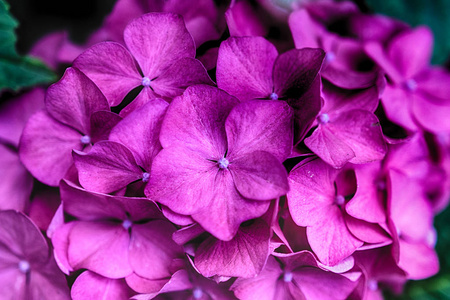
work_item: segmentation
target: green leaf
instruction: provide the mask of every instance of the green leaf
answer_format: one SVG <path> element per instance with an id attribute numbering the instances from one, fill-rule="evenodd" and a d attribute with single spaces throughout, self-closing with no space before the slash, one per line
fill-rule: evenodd
<path id="1" fill-rule="evenodd" d="M 426 25 L 432 29 L 435 37 L 435 44 L 432 62 L 434 64 L 444 64 L 449 57 L 450 51 L 450 39 L 448 33 L 450 29 L 450 1 L 446 0 L 430 0 L 426 1 L 422 0 L 366 0 L 367 5 L 376 13 L 387 15 L 401 20 L 413 26 Z"/>
<path id="2" fill-rule="evenodd" d="M 9 6 L 4 0 L 0 0 L 0 91 L 7 89 L 11 89 L 16 91 L 22 88 L 52 82 L 56 80 L 56 76 L 54 72 L 49 69 L 42 61 L 32 57 L 19 55 L 16 50 L 15 46 L 17 39 L 14 31 L 18 24 L 18 23 L 9 12 Z"/>

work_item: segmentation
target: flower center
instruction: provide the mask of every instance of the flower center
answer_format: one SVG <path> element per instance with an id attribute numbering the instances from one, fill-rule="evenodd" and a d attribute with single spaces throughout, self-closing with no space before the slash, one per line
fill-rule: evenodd
<path id="1" fill-rule="evenodd" d="M 325 56 L 325 64 L 327 65 L 332 62 L 336 59 L 336 56 L 334 52 L 330 51 L 331 52 L 327 52 Z"/>
<path id="2" fill-rule="evenodd" d="M 229 162 L 225 157 L 221 157 L 223 158 L 220 158 L 217 162 L 220 169 L 227 169 L 229 164 Z"/>
<path id="3" fill-rule="evenodd" d="M 412 92 L 416 90 L 417 88 L 417 83 L 414 79 L 410 79 L 406 81 L 405 84 L 406 89 Z"/>
<path id="4" fill-rule="evenodd" d="M 144 182 L 148 182 L 149 180 L 150 174 L 146 172 L 145 171 L 142 175 L 142 181 Z"/>
<path id="5" fill-rule="evenodd" d="M 143 85 L 141 86 L 148 87 L 149 87 L 151 82 L 151 81 L 152 80 L 147 77 L 143 77 L 142 80 L 141 84 Z"/>
<path id="6" fill-rule="evenodd" d="M 81 137 L 80 140 L 82 144 L 86 145 L 91 143 L 91 139 L 90 136 L 86 135 L 85 135 Z"/>
<path id="7" fill-rule="evenodd" d="M 203 292 L 201 288 L 197 287 L 195 288 L 194 288 L 192 292 L 194 299 L 199 299 L 203 296 Z"/>
<path id="8" fill-rule="evenodd" d="M 123 221 L 122 223 L 123 229 L 124 227 L 127 231 L 133 224 L 133 222 L 131 220 L 127 219 Z"/>
<path id="9" fill-rule="evenodd" d="M 283 274 L 283 281 L 286 282 L 291 282 L 293 277 L 293 274 L 291 272 L 287 271 Z"/>
<path id="10" fill-rule="evenodd" d="M 272 100 L 278 100 L 278 95 L 277 94 L 273 92 L 273 93 L 270 94 L 269 98 Z"/>
<path id="11" fill-rule="evenodd" d="M 20 262 L 19 260 L 18 266 L 19 270 L 23 273 L 28 273 L 30 270 L 30 266 L 29 262 L 25 260 L 21 260 Z"/>
<path id="12" fill-rule="evenodd" d="M 335 203 L 340 206 L 341 206 L 345 203 L 345 199 L 344 196 L 340 195 L 337 195 L 335 198 Z"/>
<path id="13" fill-rule="evenodd" d="M 322 114 L 320 114 L 317 118 L 317 119 L 320 124 L 324 124 L 328 123 L 330 119 L 328 114 L 324 113 Z"/>
<path id="14" fill-rule="evenodd" d="M 377 281 L 373 279 L 369 279 L 367 282 L 367 286 L 369 290 L 374 291 L 376 291 L 378 288 L 378 283 Z"/>

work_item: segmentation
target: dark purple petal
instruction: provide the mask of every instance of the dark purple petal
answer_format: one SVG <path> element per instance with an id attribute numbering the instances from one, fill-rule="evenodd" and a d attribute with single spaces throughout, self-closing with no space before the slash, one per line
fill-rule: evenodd
<path id="1" fill-rule="evenodd" d="M 95 144 L 89 153 L 75 152 L 73 154 L 74 163 L 78 171 L 79 180 L 81 185 L 85 188 L 92 191 L 104 193 L 110 193 L 125 187 L 132 182 L 143 179 L 143 172 L 137 164 L 132 152 L 120 143 L 108 141 L 103 141 Z"/>
<path id="2" fill-rule="evenodd" d="M 90 135 L 90 116 L 96 111 L 102 110 L 109 111 L 110 109 L 108 102 L 102 93 L 94 83 L 82 73 L 78 70 L 74 68 L 67 68 L 61 80 L 49 87 L 45 99 L 46 108 L 49 114 L 57 120 L 64 124 L 73 128 L 84 134 Z"/>
<path id="3" fill-rule="evenodd" d="M 55 120 L 44 111 L 40 111 L 32 116 L 29 120 L 25 128 L 21 139 L 19 151 L 21 160 L 32 175 L 42 182 L 51 186 L 57 186 L 60 180 L 66 173 L 73 162 L 71 154 L 72 150 L 82 150 L 84 146 L 81 141 L 82 135 L 77 131 Z"/>
<path id="4" fill-rule="evenodd" d="M 186 29 L 182 16 L 170 13 L 151 13 L 142 16 L 130 22 L 125 29 L 124 34 L 124 39 L 128 48 L 138 62 L 143 72 L 143 75 L 147 77 L 151 80 L 160 75 L 163 71 L 177 60 L 184 57 L 195 58 L 195 47 L 192 37 Z"/>
<path id="5" fill-rule="evenodd" d="M 270 227 L 262 220 L 257 218 L 251 226 L 241 226 L 236 235 L 232 240 L 226 242 L 218 240 L 214 237 L 210 237 L 202 243 L 200 245 L 196 252 L 194 261 L 196 267 L 203 276 L 210 277 L 215 275 L 245 278 L 253 277 L 260 273 L 266 262 L 269 252 Z"/>
<path id="6" fill-rule="evenodd" d="M 217 63 L 217 71 L 216 75 L 218 87 L 225 90 L 242 101 L 249 100 L 256 98 L 268 98 L 273 91 L 273 87 L 272 74 L 274 62 L 278 55 L 276 48 L 269 42 L 261 37 L 246 37 L 238 38 L 232 37 L 221 43 Z"/>
<path id="7" fill-rule="evenodd" d="M 91 116 L 90 122 L 91 124 L 91 133 L 90 137 L 92 143 L 96 143 L 103 140 L 108 140 L 108 138 L 112 128 L 122 119 L 119 115 L 109 111 L 95 111 Z"/>
<path id="8" fill-rule="evenodd" d="M 143 76 L 137 70 L 135 61 L 127 49 L 120 44 L 113 42 L 103 42 L 93 46 L 84 52 L 74 61 L 73 66 L 79 69 L 89 77 L 99 88 L 105 96 L 111 106 L 117 106 L 125 97 L 130 91 L 141 84 Z"/>
<path id="9" fill-rule="evenodd" d="M 228 150 L 227 157 L 231 161 L 239 158 L 254 151 L 264 151 L 270 153 L 282 162 L 289 156 L 292 150 L 293 133 L 292 118 L 292 110 L 286 102 L 282 101 L 253 100 L 244 102 L 239 104 L 231 111 L 225 123 L 228 141 Z"/>

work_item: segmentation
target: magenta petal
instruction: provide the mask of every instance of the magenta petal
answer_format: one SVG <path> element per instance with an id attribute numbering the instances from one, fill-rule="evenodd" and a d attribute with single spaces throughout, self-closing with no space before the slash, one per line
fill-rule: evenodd
<path id="1" fill-rule="evenodd" d="M 389 58 L 403 76 L 403 78 L 410 78 L 412 77 L 426 67 L 430 62 L 432 52 L 433 40 L 433 36 L 431 30 L 428 28 L 423 26 L 410 31 L 406 31 L 396 36 L 389 46 L 387 53 Z"/>
<path id="2" fill-rule="evenodd" d="M 369 88 L 355 91 L 353 90 L 347 90 L 339 88 L 331 84 L 324 82 L 323 92 L 324 104 L 322 111 L 325 112 L 341 113 L 347 111 L 355 109 L 359 109 L 366 110 L 374 113 L 379 103 L 379 91 L 376 85 Z"/>
<path id="3" fill-rule="evenodd" d="M 374 244 L 382 244 L 391 243 L 392 240 L 388 233 L 379 225 L 374 223 L 369 223 L 359 219 L 354 218 L 348 215 L 345 215 L 345 220 L 348 228 L 351 233 L 357 238 L 367 243 Z"/>
<path id="4" fill-rule="evenodd" d="M 20 157 L 23 163 L 34 177 L 46 184 L 53 186 L 57 186 L 60 180 L 65 174 L 73 162 L 71 155 L 72 150 L 83 150 L 83 145 L 80 140 L 82 135 L 77 131 L 58 122 L 51 117 L 44 111 L 40 111 L 32 116 L 29 120 L 24 130 L 21 140 L 19 151 Z"/>
<path id="5" fill-rule="evenodd" d="M 270 201 L 254 201 L 248 200 L 242 197 L 235 188 L 232 176 L 227 171 L 215 173 L 214 186 L 214 191 L 211 196 L 210 204 L 207 208 L 192 214 L 192 218 L 196 221 L 207 231 L 219 239 L 226 241 L 231 240 L 237 232 L 239 227 L 242 222 L 261 216 L 266 212 L 270 205 Z"/>
<path id="6" fill-rule="evenodd" d="M 90 123 L 91 121 L 91 133 L 90 137 L 92 143 L 96 143 L 103 140 L 108 140 L 108 138 L 112 129 L 118 122 L 122 120 L 120 116 L 115 113 L 108 111 L 95 111 L 91 116 Z"/>
<path id="7" fill-rule="evenodd" d="M 418 127 L 414 118 L 411 107 L 411 100 L 418 96 L 403 89 L 404 88 L 388 85 L 387 85 L 381 99 L 383 106 L 385 112 L 388 119 L 393 122 L 409 130 L 413 131 L 417 131 Z"/>
<path id="8" fill-rule="evenodd" d="M 75 269 L 85 268 L 95 272 L 103 276 L 111 278 L 121 278 L 133 273 L 128 260 L 129 235 L 126 229 L 119 223 L 115 223 L 108 221 L 97 222 L 83 221 L 76 221 L 69 235 L 68 259 L 71 266 Z"/>
<path id="9" fill-rule="evenodd" d="M 230 164 L 229 169 L 233 177 L 236 188 L 243 197 L 256 200 L 270 200 L 284 195 L 289 189 L 289 185 L 287 179 L 287 173 L 285 167 L 271 154 L 264 151 L 255 151 L 248 154 L 241 155 L 238 159 L 234 159 Z"/>
<path id="10" fill-rule="evenodd" d="M 307 228 L 307 235 L 310 246 L 321 262 L 327 265 L 335 265 L 345 258 L 352 254 L 358 247 L 362 246 L 363 242 L 353 236 L 347 227 L 343 214 L 336 205 L 335 207 L 330 207 L 325 216 L 317 220 L 313 226 Z"/>
<path id="11" fill-rule="evenodd" d="M 142 16 L 130 22 L 125 29 L 124 34 L 124 39 L 128 48 L 138 62 L 145 76 L 151 79 L 161 75 L 161 72 L 172 64 L 177 60 L 184 57 L 195 58 L 195 46 L 192 37 L 186 29 L 182 16 L 170 13 L 151 13 Z"/>
<path id="12" fill-rule="evenodd" d="M 137 109 L 154 99 L 158 98 L 159 96 L 154 93 L 153 90 L 149 87 L 144 87 L 135 98 L 133 101 L 126 106 L 120 111 L 119 115 L 124 118 L 125 117 L 132 112 Z"/>
<path id="13" fill-rule="evenodd" d="M 280 97 L 284 97 L 291 98 L 305 93 L 311 86 L 320 71 L 325 54 L 322 49 L 302 48 L 304 49 L 293 49 L 278 56 L 274 64 L 273 74 L 274 88 L 274 92 Z"/>
<path id="14" fill-rule="evenodd" d="M 332 114 L 329 115 L 330 119 L 329 123 L 321 124 L 311 136 L 305 139 L 305 143 L 311 150 L 325 161 L 334 167 L 339 168 L 349 161 L 356 164 L 366 163 L 382 159 L 387 151 L 386 144 L 384 140 L 379 122 L 375 115 L 367 111 L 359 110 L 351 110 L 338 115 Z"/>
<path id="15" fill-rule="evenodd" d="M 96 300 L 100 299 L 121 300 L 130 298 L 134 293 L 127 285 L 124 280 L 112 279 L 104 277 L 90 271 L 85 271 L 79 276 L 78 276 L 73 285 L 71 291 L 71 296 L 73 300 Z"/>
<path id="16" fill-rule="evenodd" d="M 93 82 L 77 69 L 73 68 L 67 68 L 61 80 L 49 87 L 46 94 L 45 103 L 48 113 L 57 120 L 75 129 L 84 134 L 90 134 L 90 117 L 93 112 L 101 110 L 109 111 L 110 109 L 108 102 L 102 93 Z"/>
<path id="17" fill-rule="evenodd" d="M 212 81 L 208 75 L 206 69 L 199 60 L 189 57 L 178 59 L 166 69 L 155 79 L 149 84 L 156 94 L 166 97 L 173 98 L 182 94 L 185 89 L 190 86 L 196 84 L 204 84 L 213 85 Z"/>
<path id="18" fill-rule="evenodd" d="M 141 293 L 145 293 L 145 295 L 137 295 L 131 299 L 139 300 L 144 299 L 152 299 L 158 295 L 160 291 L 164 286 L 167 282 L 167 279 L 154 280 L 150 280 L 142 277 L 136 274 L 137 273 L 133 273 L 125 278 L 127 285 L 135 291 Z"/>
<path id="19" fill-rule="evenodd" d="M 273 91 L 273 87 L 272 74 L 274 62 L 278 55 L 276 48 L 269 42 L 261 37 L 245 37 L 239 38 L 231 37 L 220 44 L 217 65 L 217 73 L 216 75 L 218 87 L 225 90 L 242 101 L 257 98 L 267 98 Z"/>
<path id="20" fill-rule="evenodd" d="M 68 253 L 69 241 L 68 237 L 72 229 L 76 223 L 70 222 L 71 223 L 64 224 L 55 229 L 52 235 L 51 240 L 54 248 L 53 255 L 58 266 L 65 275 L 66 273 L 68 276 L 73 269 L 69 262 L 68 257 Z"/>
<path id="21" fill-rule="evenodd" d="M 195 266 L 203 276 L 210 277 L 215 275 L 245 278 L 253 277 L 260 273 L 266 262 L 269 252 L 270 227 L 263 221 L 257 218 L 251 226 L 242 226 L 232 240 L 226 242 L 218 240 L 214 237 L 210 237 L 200 245 L 195 254 Z"/>
<path id="22" fill-rule="evenodd" d="M 168 103 L 161 99 L 154 99 L 130 114 L 115 126 L 112 130 L 109 138 L 111 141 L 118 142 L 126 146 L 131 151 L 139 166 L 140 166 L 149 173 L 152 160 L 162 148 L 159 141 L 159 135 L 162 123 L 168 104 Z"/>
<path id="23" fill-rule="evenodd" d="M 412 111 L 414 116 L 417 120 L 425 129 L 438 134 L 444 131 L 450 131 L 450 121 L 448 120 L 448 116 L 450 113 L 450 105 L 437 105 L 420 95 L 411 96 L 414 100 L 412 107 Z"/>
<path id="24" fill-rule="evenodd" d="M 182 248 L 175 244 L 172 239 L 172 235 L 176 229 L 170 222 L 159 220 L 155 220 L 142 224 L 136 224 L 132 225 L 129 253 L 130 264 L 134 272 L 140 276 L 149 279 L 160 279 L 169 277 L 171 275 L 169 270 L 173 260 L 183 253 Z"/>
<path id="25" fill-rule="evenodd" d="M 267 33 L 263 23 L 259 18 L 258 15 L 254 9 L 251 4 L 243 1 L 234 1 L 230 8 L 225 12 L 225 16 L 229 31 L 230 31 L 230 36 L 265 36 Z"/>
<path id="26" fill-rule="evenodd" d="M 409 279 L 416 280 L 424 279 L 432 276 L 438 273 L 439 269 L 439 260 L 435 250 L 424 243 L 410 243 L 400 239 L 400 257 L 398 265 L 407 273 Z"/>
<path id="27" fill-rule="evenodd" d="M 19 158 L 18 153 L 0 143 L 0 174 L 8 175 L 3 177 L 0 183 L 0 210 L 14 209 L 20 211 L 25 211 L 29 204 L 33 183 L 33 178 L 22 164 Z"/>
<path id="28" fill-rule="evenodd" d="M 292 110 L 287 103 L 283 101 L 254 100 L 241 103 L 234 108 L 230 113 L 225 123 L 228 141 L 228 151 L 227 155 L 231 160 L 239 158 L 246 154 L 256 151 L 264 151 L 270 153 L 282 162 L 291 154 L 292 148 L 293 133 L 292 118 Z"/>
<path id="29" fill-rule="evenodd" d="M 180 147 L 173 147 L 162 150 L 154 159 L 149 182 L 146 187 L 145 193 L 148 198 L 167 206 L 176 213 L 187 215 L 194 213 L 209 206 L 216 193 L 214 186 L 215 179 L 218 169 L 214 163 L 201 156 L 196 152 Z"/>
<path id="30" fill-rule="evenodd" d="M 35 88 L 30 91 L 20 96 L 0 105 L 0 139 L 9 143 L 18 147 L 21 134 L 26 123 L 31 115 L 44 107 L 44 101 L 45 91 L 41 88 Z"/>
<path id="31" fill-rule="evenodd" d="M 162 126 L 160 138 L 161 144 L 165 149 L 172 145 L 179 144 L 204 154 L 205 158 L 216 159 L 223 157 L 227 148 L 226 139 L 226 135 L 224 127 L 225 120 L 232 109 L 238 103 L 238 100 L 219 89 L 205 85 L 196 85 L 188 88 L 181 96 L 174 99 L 169 107 L 164 121 Z"/>
<path id="32" fill-rule="evenodd" d="M 116 142 L 107 141 L 103 141 L 95 144 L 89 153 L 74 152 L 73 155 L 75 166 L 77 167 L 80 184 L 85 188 L 92 191 L 106 193 L 110 193 L 120 189 L 135 181 L 142 179 L 143 172 L 136 163 L 135 159 L 131 151 L 121 144 Z"/>
<path id="33" fill-rule="evenodd" d="M 140 75 L 136 67 L 135 61 L 127 49 L 120 44 L 113 42 L 103 42 L 93 46 L 84 52 L 75 60 L 73 65 L 87 75 L 99 88 L 105 96 L 111 106 L 117 106 L 132 89 L 140 85 L 142 80 L 142 75 Z"/>

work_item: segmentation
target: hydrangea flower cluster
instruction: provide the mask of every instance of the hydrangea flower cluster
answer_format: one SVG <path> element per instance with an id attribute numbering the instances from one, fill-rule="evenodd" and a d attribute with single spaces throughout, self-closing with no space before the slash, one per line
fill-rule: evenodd
<path id="1" fill-rule="evenodd" d="M 295 2 L 287 11 L 268 1 L 233 0 L 219 5 L 213 0 L 119 0 L 103 25 L 84 46 L 72 44 L 64 33 L 55 33 L 38 42 L 32 52 L 55 68 L 70 64 L 59 81 L 46 88 L 36 88 L 5 104 L 0 111 L 0 169 L 4 175 L 0 184 L 0 276 L 3 282 L 0 293 L 8 299 L 275 299 L 381 299 L 384 288 L 400 294 L 406 281 L 426 278 L 438 273 L 439 263 L 434 248 L 436 237 L 432 218 L 447 206 L 450 194 L 450 75 L 449 71 L 429 64 L 434 38 L 427 27 L 412 28 L 395 19 L 361 12 L 353 2 L 316 1 Z"/>

